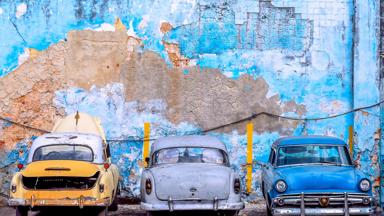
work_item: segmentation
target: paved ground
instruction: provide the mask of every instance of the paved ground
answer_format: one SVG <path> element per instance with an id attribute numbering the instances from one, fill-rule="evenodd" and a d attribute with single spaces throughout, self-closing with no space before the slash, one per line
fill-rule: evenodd
<path id="1" fill-rule="evenodd" d="M 119 210 L 116 212 L 110 212 L 110 214 L 108 215 L 115 216 L 145 216 L 145 212 L 141 210 L 140 209 L 138 205 L 119 205 Z M 89 213 L 82 212 L 60 208 L 52 212 L 38 213 L 40 212 L 30 212 L 29 216 L 50 216 L 55 215 L 53 216 L 65 215 L 76 216 L 89 215 Z M 239 213 L 241 214 L 239 215 L 246 216 L 263 216 L 267 215 L 264 212 L 263 203 L 259 203 L 257 204 L 247 205 L 245 209 Z M 0 207 L 0 216 L 10 216 L 15 215 L 15 211 L 13 208 L 7 207 Z"/>

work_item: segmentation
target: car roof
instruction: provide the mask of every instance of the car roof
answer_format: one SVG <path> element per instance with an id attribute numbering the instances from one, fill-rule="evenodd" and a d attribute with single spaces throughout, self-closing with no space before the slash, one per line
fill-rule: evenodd
<path id="1" fill-rule="evenodd" d="M 161 138 L 155 141 L 152 145 L 151 149 L 151 153 L 153 153 L 161 149 L 167 148 L 180 147 L 203 147 L 220 149 L 226 152 L 227 152 L 226 146 L 218 139 L 215 137 L 209 136 L 189 135 L 187 136 L 170 136 Z"/>
<path id="2" fill-rule="evenodd" d="M 320 145 L 324 144 L 325 145 L 329 144 L 336 145 L 346 145 L 346 143 L 342 140 L 338 138 L 329 136 L 289 136 L 291 137 L 286 137 L 280 138 L 274 142 L 273 146 L 285 146 L 294 145 L 311 144 L 315 144 Z"/>
<path id="3" fill-rule="evenodd" d="M 48 133 L 40 136 L 34 140 L 31 146 L 29 153 L 28 162 L 31 162 L 33 157 L 34 152 L 39 148 L 43 146 L 55 145 L 64 144 L 78 144 L 90 147 L 96 156 L 96 158 L 94 158 L 94 162 L 99 163 L 103 162 L 102 156 L 104 144 L 102 138 L 99 136 L 91 134 L 79 133 Z"/>

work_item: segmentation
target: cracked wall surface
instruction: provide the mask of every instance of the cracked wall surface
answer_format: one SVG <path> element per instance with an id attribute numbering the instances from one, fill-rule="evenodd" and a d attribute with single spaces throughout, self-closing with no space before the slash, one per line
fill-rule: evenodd
<path id="1" fill-rule="evenodd" d="M 234 121 L 264 111 L 286 116 L 299 117 L 324 117 L 376 102 L 380 99 L 379 90 L 377 60 L 377 24 L 374 20 L 378 11 L 377 1 L 372 0 L 367 4 L 354 4 L 354 0 L 240 0 L 191 0 L 143 1 L 139 0 L 65 1 L 38 0 L 34 1 L 0 1 L 0 116 L 38 128 L 49 130 L 58 117 L 78 111 L 88 112 L 101 118 L 108 139 L 132 139 L 143 137 L 143 122 L 151 122 L 151 137 L 194 133 Z M 377 109 L 370 109 L 361 112 L 321 121 L 292 121 L 261 116 L 254 120 L 254 160 L 266 160 L 271 143 L 281 136 L 310 134 L 331 135 L 347 140 L 349 125 L 354 127 L 354 158 L 359 162 L 360 168 L 379 186 L 379 168 L 378 157 L 381 121 Z M 15 162 L 24 162 L 31 141 L 42 133 L 0 120 L 0 146 L 4 151 L 0 155 L 2 161 L 0 190 L 7 190 L 10 175 L 15 171 Z M 121 142 L 111 142 L 114 160 L 119 166 L 124 177 L 123 185 L 128 196 L 134 197 L 138 195 L 138 179 L 141 169 L 140 162 L 142 143 L 132 140 Z M 210 134 L 218 137 L 228 146 L 233 167 L 245 178 L 240 164 L 245 164 L 246 147 L 245 122 L 214 131 Z M 253 189 L 258 195 L 260 171 L 255 166 Z"/>

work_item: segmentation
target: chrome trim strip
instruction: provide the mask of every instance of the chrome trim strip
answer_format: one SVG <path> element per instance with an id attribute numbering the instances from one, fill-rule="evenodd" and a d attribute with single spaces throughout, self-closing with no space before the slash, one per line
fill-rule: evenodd
<path id="1" fill-rule="evenodd" d="M 305 205 L 304 198 L 304 194 L 302 191 L 301 196 L 300 211 L 300 215 L 303 216 L 305 216 Z"/>
<path id="2" fill-rule="evenodd" d="M 170 212 L 173 212 L 174 208 L 173 205 L 173 201 L 171 197 L 169 197 L 168 200 L 168 207 Z"/>
<path id="3" fill-rule="evenodd" d="M 344 214 L 345 216 L 349 216 L 349 212 L 348 199 L 348 193 L 344 193 Z"/>
<path id="4" fill-rule="evenodd" d="M 214 199 L 213 206 L 214 211 L 217 211 L 218 209 L 218 200 L 217 195 Z"/>

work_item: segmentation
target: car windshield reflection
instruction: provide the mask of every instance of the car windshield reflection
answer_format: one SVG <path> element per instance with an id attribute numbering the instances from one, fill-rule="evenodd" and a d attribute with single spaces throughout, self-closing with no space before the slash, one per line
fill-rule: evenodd
<path id="1" fill-rule="evenodd" d="M 279 166 L 291 165 L 308 164 L 317 164 L 342 165 L 351 165 L 351 160 L 349 156 L 348 150 L 343 146 L 334 145 L 298 145 L 296 146 L 292 146 L 280 147 L 278 150 L 278 155 L 276 165 Z"/>
<path id="2" fill-rule="evenodd" d="M 222 150 L 218 149 L 211 148 L 191 147 L 184 147 L 182 148 L 169 148 L 160 150 L 156 152 L 153 156 L 153 164 L 157 165 L 164 164 L 187 163 L 203 163 L 224 164 L 228 164 L 227 155 Z"/>

